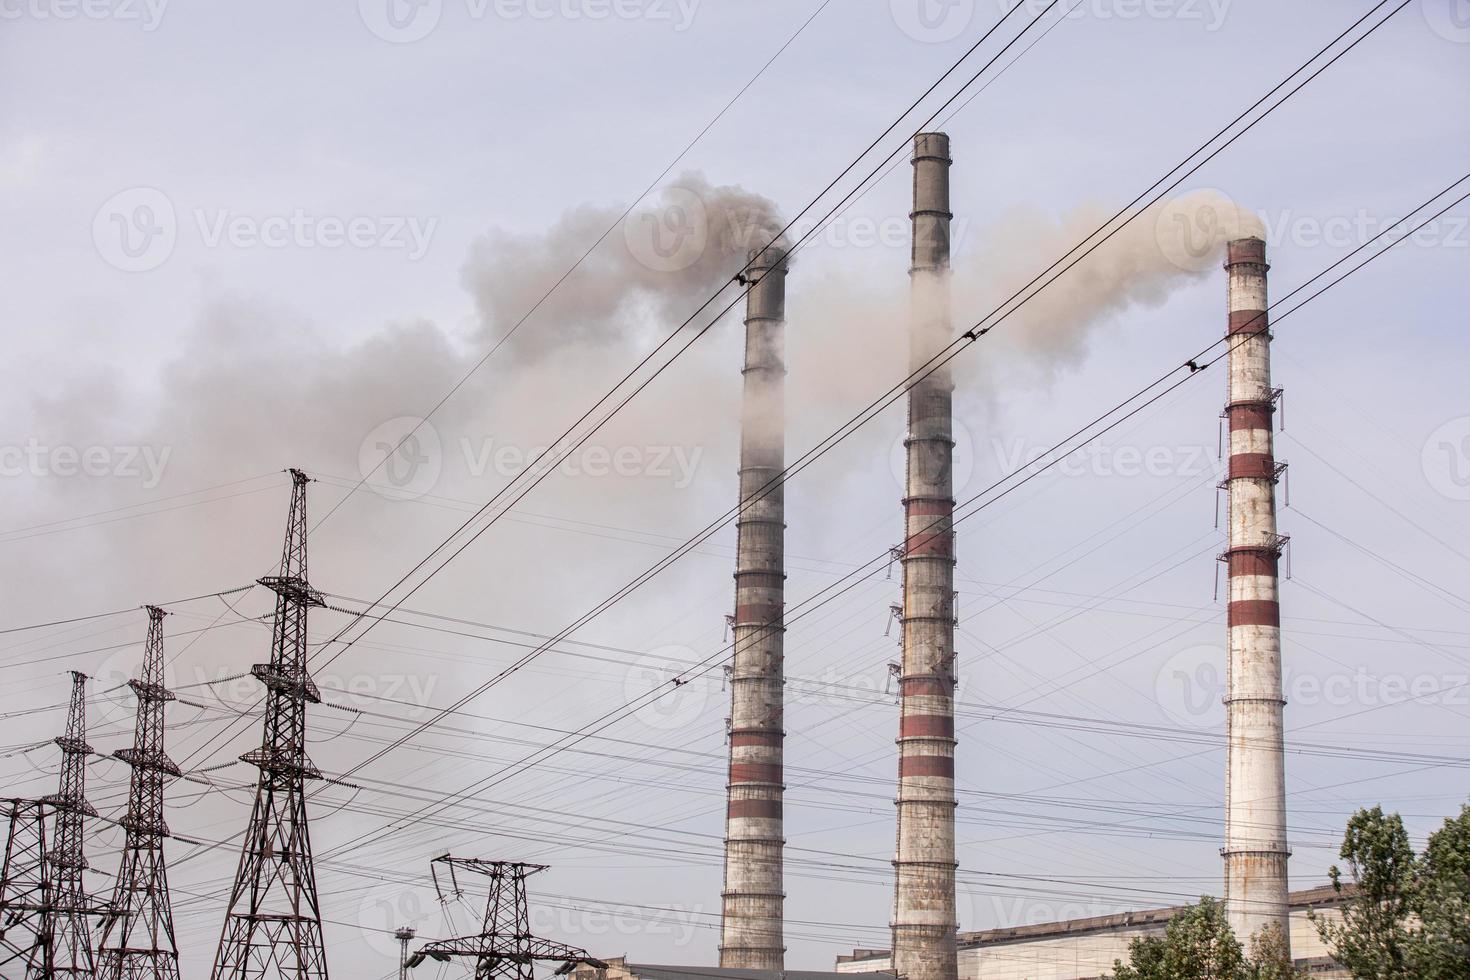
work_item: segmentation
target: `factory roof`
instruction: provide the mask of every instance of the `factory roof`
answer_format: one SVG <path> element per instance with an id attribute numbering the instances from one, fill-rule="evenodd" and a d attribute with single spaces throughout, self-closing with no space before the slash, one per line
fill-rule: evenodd
<path id="1" fill-rule="evenodd" d="M 852 980 L 850 975 L 833 971 L 787 970 L 783 971 L 675 965 L 649 965 L 628 963 L 624 969 L 641 980 L 838 980 Z M 876 972 L 864 976 L 877 977 L 890 975 Z"/>
<path id="2" fill-rule="evenodd" d="M 958 943 L 962 949 L 1009 942 L 1113 930 L 1123 928 L 1167 925 L 1185 906 L 1174 906 L 1059 921 L 963 932 L 958 935 Z M 1295 909 L 1331 906 L 1341 903 L 1345 896 L 1337 893 L 1331 885 L 1291 892 L 1289 896 L 1290 906 Z M 889 957 L 887 949 L 857 949 L 850 955 L 840 956 L 837 962 L 851 962 Z M 1344 886 L 1344 892 L 1350 894 L 1352 886 Z"/>

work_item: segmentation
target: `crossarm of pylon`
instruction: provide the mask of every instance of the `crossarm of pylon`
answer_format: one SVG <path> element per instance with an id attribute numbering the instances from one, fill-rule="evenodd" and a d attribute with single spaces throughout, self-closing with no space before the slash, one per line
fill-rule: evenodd
<path id="1" fill-rule="evenodd" d="M 495 938 L 483 935 L 476 935 L 443 940 L 427 944 L 413 957 L 421 962 L 425 957 L 441 962 L 451 958 L 468 957 L 488 958 L 528 964 L 534 962 L 584 963 L 603 970 L 608 964 L 591 956 L 584 950 L 552 941 L 532 938 L 520 942 L 515 950 L 498 946 Z"/>

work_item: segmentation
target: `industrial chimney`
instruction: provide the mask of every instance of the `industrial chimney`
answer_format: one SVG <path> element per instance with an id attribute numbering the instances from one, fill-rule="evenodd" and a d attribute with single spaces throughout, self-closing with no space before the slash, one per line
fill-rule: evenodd
<path id="1" fill-rule="evenodd" d="M 1227 243 L 1229 375 L 1228 402 L 1230 449 L 1228 480 L 1228 549 L 1222 559 L 1228 564 L 1227 762 L 1224 894 L 1228 919 L 1243 943 L 1273 925 L 1281 930 L 1282 943 L 1289 943 L 1288 867 L 1283 744 L 1283 707 L 1278 565 L 1286 539 L 1277 533 L 1275 492 L 1284 465 L 1274 459 L 1273 418 L 1280 391 L 1271 384 L 1265 242 L 1252 236 Z"/>
<path id="2" fill-rule="evenodd" d="M 953 980 L 957 977 L 954 752 L 954 691 L 956 683 L 954 593 L 952 383 L 948 368 L 938 368 L 909 390 L 904 511 L 902 645 L 894 919 L 892 923 L 893 971 L 907 980 Z M 924 133 L 915 136 L 911 281 L 910 365 L 916 371 L 953 340 L 949 304 L 950 247 L 949 138 L 943 133 Z"/>
<path id="3" fill-rule="evenodd" d="M 730 748 L 722 930 L 721 967 L 779 971 L 784 968 L 783 909 L 783 859 L 784 511 L 784 353 L 785 253 L 773 246 L 752 253 L 745 275 L 750 282 L 747 299 L 737 556 L 731 687 Z"/>

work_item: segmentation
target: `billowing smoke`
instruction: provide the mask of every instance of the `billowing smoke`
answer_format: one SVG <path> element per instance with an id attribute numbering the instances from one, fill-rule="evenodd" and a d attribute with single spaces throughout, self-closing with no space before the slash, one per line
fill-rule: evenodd
<path id="1" fill-rule="evenodd" d="M 1259 220 L 1217 191 L 1200 191 L 1163 201 L 1146 211 L 1064 273 L 1053 270 L 1041 281 L 1056 278 L 1042 290 L 1027 285 L 1113 213 L 1100 206 L 1083 206 L 1060 218 L 1021 208 L 1011 209 L 988 228 L 955 221 L 953 269 L 946 288 L 911 287 L 901 274 L 881 284 L 853 281 L 838 274 L 821 279 L 792 276 L 790 330 L 793 419 L 807 412 L 826 417 L 825 403 L 855 406 L 901 380 L 900 369 L 910 364 L 909 323 L 916 316 L 927 328 L 917 333 L 919 354 L 931 356 L 980 321 L 997 324 L 996 310 L 1007 313 L 985 342 L 987 353 L 965 352 L 952 362 L 959 398 L 987 398 L 1001 379 L 1023 369 L 1041 383 L 1083 360 L 1095 335 L 1132 308 L 1159 306 L 1176 291 L 1219 271 L 1226 240 L 1265 233 Z"/>
<path id="2" fill-rule="evenodd" d="M 573 265 L 582 260 L 577 272 L 538 309 L 526 329 L 517 330 L 506 346 L 521 362 L 534 362 L 566 349 L 601 349 L 611 344 L 650 339 L 653 329 L 682 322 L 720 285 L 729 281 L 750 249 L 764 247 L 783 229 L 773 202 L 736 186 L 712 186 L 704 176 L 689 171 L 661 191 L 658 199 L 636 209 L 616 228 L 621 209 L 586 205 L 567 211 L 545 234 L 490 233 L 475 243 L 464 268 L 463 281 L 476 300 L 484 334 L 479 340 L 489 344 L 508 334 Z M 612 227 L 608 241 L 587 256 L 588 247 Z M 701 327 L 719 308 L 713 306 L 692 324 Z"/>
<path id="3" fill-rule="evenodd" d="M 408 429 L 380 425 L 421 416 L 611 225 L 620 210 L 585 205 L 568 212 L 543 235 L 490 234 L 475 245 L 462 270 L 481 316 L 470 335 L 459 338 L 424 320 L 387 324 L 345 348 L 326 343 L 312 325 L 252 299 L 222 296 L 204 310 L 192 340 L 164 367 L 157 393 L 130 391 L 113 378 L 93 378 L 36 402 L 34 428 L 53 444 L 129 443 L 168 451 L 166 483 L 143 494 L 119 480 L 67 481 L 52 498 L 68 514 L 216 484 L 300 465 L 347 482 L 360 478 L 375 446 L 395 443 Z M 440 410 L 404 468 L 435 449 L 443 476 L 411 484 L 407 497 L 485 499 L 565 426 L 661 335 L 675 326 L 781 229 L 775 206 L 764 197 L 687 173 L 615 230 L 485 368 Z M 1142 216 L 1025 305 L 988 339 L 986 357 L 964 354 L 954 363 L 959 400 L 988 400 L 995 370 L 1035 372 L 1044 379 L 1082 359 L 1095 332 L 1131 307 L 1161 303 L 1173 290 L 1216 271 L 1226 239 L 1260 231 L 1259 223 L 1219 194 L 1187 195 Z M 906 373 L 910 301 L 907 277 L 863 278 L 815 262 L 788 277 L 787 405 L 747 420 L 749 431 L 775 441 L 786 419 L 793 452 L 805 450 Z M 739 311 L 629 406 L 593 444 L 647 451 L 659 474 L 548 486 L 549 504 L 575 508 L 592 499 L 632 523 L 647 515 L 702 512 L 703 496 L 687 492 L 705 454 L 733 459 L 739 420 Z M 956 222 L 951 336 L 989 312 L 1101 221 L 1102 208 L 1084 208 L 1062 220 L 1016 210 L 972 240 Z M 199 575 L 208 571 L 205 553 L 225 552 L 238 529 L 227 519 L 202 522 L 191 558 Z M 734 487 L 717 469 L 707 486 L 716 502 L 729 503 Z M 878 422 L 852 442 L 868 449 L 894 435 Z M 842 454 L 852 468 L 870 465 L 871 452 Z M 249 498 L 211 511 L 256 508 Z M 114 547 L 125 551 L 134 540 L 120 531 Z M 374 477 L 381 484 L 394 467 L 383 467 Z"/>
<path id="4" fill-rule="evenodd" d="M 753 465 L 780 465 L 784 456 L 786 420 L 785 413 L 786 362 L 784 317 L 785 311 L 786 279 L 790 264 L 783 251 L 772 250 L 764 255 L 752 258 L 748 272 L 749 290 L 743 311 L 746 316 L 742 411 L 741 418 L 742 459 Z"/>
<path id="5" fill-rule="evenodd" d="M 1011 296 L 1035 292 L 1023 287 L 1106 220 L 1113 210 L 1083 205 L 1061 218 L 1017 207 L 984 227 L 955 218 L 953 266 L 947 289 L 913 289 L 896 264 L 893 276 L 860 278 L 844 275 L 841 269 L 794 273 L 789 281 L 787 419 L 790 460 L 846 421 L 871 400 L 903 380 L 913 355 L 910 326 L 916 314 L 935 327 L 916 336 L 925 352 L 938 351 L 997 309 L 1012 309 Z M 1178 291 L 1203 285 L 1219 272 L 1226 240 L 1264 233 L 1259 220 L 1217 191 L 1189 193 L 1152 207 L 998 323 L 986 338 L 951 361 L 957 425 L 975 437 L 1001 429 L 1005 392 L 1046 390 L 1060 375 L 1081 365 L 1096 340 L 1120 326 L 1129 311 L 1159 306 Z M 847 479 L 856 485 L 887 468 L 897 489 L 903 487 L 902 397 L 888 412 L 851 436 L 817 479 Z M 955 466 L 965 469 L 978 464 L 978 447 L 961 441 Z M 1179 357 L 1189 356 L 1188 341 L 1180 342 Z M 835 518 L 825 533 L 842 534 Z M 937 297 L 932 309 L 922 303 L 925 295 Z"/>
<path id="6" fill-rule="evenodd" d="M 304 465 L 347 486 L 372 467 L 374 449 L 395 444 L 435 398 L 468 372 L 492 338 L 501 336 L 616 218 L 618 210 L 585 206 L 569 212 L 543 235 L 491 234 L 476 244 L 463 269 L 481 316 L 472 334 L 459 338 L 423 320 L 388 324 L 344 348 L 326 343 L 312 325 L 254 300 L 224 296 L 205 309 L 193 339 L 164 367 L 157 393 L 130 391 L 113 379 L 95 377 L 37 403 L 34 428 L 54 444 L 128 443 L 168 450 L 167 482 L 144 493 L 120 480 L 70 481 L 51 498 L 70 514 Z M 484 501 L 660 336 L 677 324 L 781 228 L 774 205 L 761 196 L 687 173 L 612 233 L 492 361 L 434 416 L 429 429 L 406 447 L 413 455 L 377 470 L 379 485 L 400 470 L 411 477 L 405 495 L 429 504 L 441 497 Z M 954 363 L 960 410 L 988 404 L 1002 369 L 1010 382 L 1029 371 L 1042 381 L 1082 360 L 1095 333 L 1132 307 L 1159 304 L 1175 289 L 1216 272 L 1225 240 L 1261 230 L 1256 222 L 1220 194 L 1189 194 L 1141 217 L 1030 301 L 987 339 L 984 358 L 968 352 Z M 631 476 L 551 481 L 537 497 L 548 511 L 594 504 L 616 522 L 664 524 L 670 513 L 694 517 L 734 502 L 732 472 L 739 421 L 739 310 L 595 438 L 593 445 L 642 455 Z M 907 277 L 861 278 L 813 262 L 789 276 L 786 403 L 747 418 L 747 432 L 774 443 L 785 429 L 792 459 L 905 374 L 910 301 Z M 1084 208 L 1062 220 L 1016 210 L 972 240 L 956 222 L 952 336 L 997 306 L 1101 221 L 1102 208 Z M 186 562 L 196 577 L 232 582 L 239 573 L 216 568 L 239 529 L 230 518 L 200 521 Z M 882 420 L 861 433 L 839 457 L 852 471 L 867 468 L 899 430 Z M 247 498 L 207 507 L 210 515 L 259 509 Z M 124 553 L 137 543 L 125 522 L 107 550 Z"/>
<path id="7" fill-rule="evenodd" d="M 344 346 L 340 325 L 313 323 L 258 298 L 222 293 L 210 299 L 184 343 L 163 359 L 156 382 L 143 390 L 105 373 L 69 383 L 34 400 L 29 428 L 45 445 L 142 447 L 139 479 L 81 475 L 38 482 L 34 509 L 17 506 L 11 528 L 255 479 L 170 505 L 167 519 L 118 520 L 99 533 L 73 534 L 53 527 L 23 547 L 60 579 L 68 566 L 103 567 L 153 562 L 187 584 L 163 587 L 155 599 L 249 580 L 267 570 L 282 516 L 266 502 L 284 486 L 283 468 L 301 465 L 323 482 L 312 491 L 315 517 L 325 515 L 362 477 L 372 475 L 327 526 L 314 560 L 349 594 L 364 594 L 390 581 L 476 506 L 501 489 L 647 350 L 744 266 L 748 251 L 769 243 L 782 229 L 774 204 L 764 197 L 687 172 L 635 210 L 595 248 L 623 209 L 586 205 L 568 211 L 543 233 L 491 232 L 474 245 L 461 270 L 480 316 L 461 334 L 421 319 L 373 325 Z M 739 309 L 556 471 L 506 524 L 514 526 L 593 511 L 612 526 L 677 530 L 712 507 L 733 504 L 733 468 L 714 461 L 735 456 L 740 376 L 726 362 L 739 334 Z M 561 593 L 514 581 L 491 600 L 514 617 L 566 617 L 569 602 L 588 602 L 607 572 L 581 562 L 564 570 Z M 592 252 L 496 357 L 471 374 L 481 358 L 589 248 Z M 469 381 L 421 426 L 438 397 L 468 375 Z M 260 544 L 265 561 L 242 559 L 242 543 Z M 552 548 L 581 544 L 565 532 Z M 163 540 L 152 535 L 164 525 L 177 531 Z"/>
<path id="8" fill-rule="evenodd" d="M 619 209 L 586 206 L 569 211 L 544 235 L 489 234 L 474 247 L 462 271 L 480 316 L 464 337 L 422 320 L 375 326 L 347 346 L 322 339 L 330 331 L 252 298 L 221 295 L 202 311 L 192 340 L 170 354 L 155 385 L 137 391 L 115 377 L 86 377 L 34 404 L 29 428 L 50 445 L 128 444 L 168 451 L 164 481 L 151 487 L 118 477 L 37 480 L 37 505 L 13 508 L 11 527 L 94 514 L 14 541 L 11 608 L 66 614 L 235 587 L 269 571 L 278 554 L 286 497 L 281 468 L 299 464 L 324 480 L 312 492 L 313 517 L 323 516 L 364 472 L 363 458 L 408 430 L 388 423 L 421 417 L 617 218 Z M 313 539 L 313 581 L 338 595 L 372 597 L 507 481 L 518 467 L 597 397 L 659 336 L 679 323 L 780 228 L 773 205 L 759 196 L 688 174 L 612 232 L 506 347 L 441 409 L 398 469 L 409 481 L 399 486 L 386 466 L 374 479 L 392 493 L 359 492 Z M 607 476 L 579 475 L 552 481 L 411 605 L 539 631 L 557 629 L 734 502 L 740 384 L 738 311 L 597 436 Z M 999 389 L 977 364 L 1027 365 L 1046 374 L 1081 361 L 1096 330 L 1134 306 L 1153 304 L 1218 267 L 1220 243 L 1240 232 L 1239 210 L 1204 198 L 1134 223 L 998 330 L 984 359 L 968 353 L 955 363 L 959 400 Z M 905 255 L 895 254 L 890 276 L 860 278 L 837 264 L 802 263 L 787 280 L 789 462 L 906 373 L 910 307 Z M 1091 211 L 1060 220 L 1016 212 L 972 242 L 956 236 L 952 330 L 963 330 L 1091 229 Z M 408 633 L 385 625 L 337 667 L 370 673 L 375 662 L 441 687 L 426 695 L 439 704 L 510 655 L 485 641 Z M 679 610 L 699 610 L 713 588 L 728 596 L 728 558 L 715 569 L 660 577 L 655 608 L 633 606 L 622 627 L 643 644 Z M 191 635 L 177 668 L 182 682 L 236 674 L 264 652 L 260 628 Z M 842 488 L 809 475 L 792 486 L 792 524 L 852 527 Z M 895 413 L 867 427 L 833 461 L 870 487 L 903 423 Z M 255 595 L 238 611 L 221 603 L 185 607 L 172 630 L 204 629 L 218 615 L 233 627 L 270 606 Z M 533 705 L 540 694 L 562 698 L 566 681 L 549 669 L 505 696 Z M 315 761 L 330 771 L 361 760 L 361 747 L 344 740 L 314 745 Z M 169 495 L 272 473 L 276 478 L 215 491 L 206 507 Z M 108 636 L 68 665 L 106 675 Z M 168 514 L 136 520 L 116 509 L 142 500 Z M 312 622 L 315 637 L 344 622 L 323 612 Z M 604 547 L 571 534 L 618 538 L 633 547 Z M 780 437 L 775 402 L 763 437 Z M 558 701 L 565 717 L 576 718 L 583 701 Z M 630 476 L 617 469 L 620 450 L 632 450 Z M 520 710 L 489 698 L 487 715 Z M 690 635 L 670 626 L 671 642 Z M 241 817 L 222 805 L 222 821 Z"/>
<path id="9" fill-rule="evenodd" d="M 1009 315 L 995 336 L 1046 376 L 1083 360 L 1095 330 L 1131 308 L 1160 306 L 1175 290 L 1219 271 L 1227 240 L 1262 232 L 1260 221 L 1218 192 L 1200 191 L 1163 201 L 1144 212 Z M 973 319 L 958 325 L 963 330 L 997 307 L 1014 308 L 1011 296 L 1027 297 L 1037 289 L 1028 282 L 1105 221 L 1112 211 L 1088 205 L 1059 220 L 1018 209 L 1010 213 L 967 254 L 956 276 L 956 311 Z"/>

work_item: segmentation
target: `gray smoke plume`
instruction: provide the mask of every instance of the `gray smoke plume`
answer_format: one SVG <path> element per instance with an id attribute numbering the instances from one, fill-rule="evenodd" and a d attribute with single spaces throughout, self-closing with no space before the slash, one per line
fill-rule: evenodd
<path id="1" fill-rule="evenodd" d="M 499 490 L 645 351 L 742 267 L 749 249 L 767 244 L 782 228 L 772 201 L 687 172 L 631 213 L 531 317 L 498 356 L 470 375 L 479 358 L 607 231 L 622 209 L 585 205 L 568 210 L 546 233 L 490 232 L 473 246 L 461 271 L 479 314 L 475 327 L 459 335 L 422 319 L 376 325 L 345 346 L 296 314 L 252 297 L 218 294 L 202 309 L 192 335 L 164 360 L 156 383 L 143 390 L 103 371 L 35 398 L 27 427 L 47 446 L 138 445 L 166 462 L 154 483 L 105 475 L 46 480 L 28 505 L 14 508 L 8 527 L 121 506 L 301 466 L 326 481 L 314 494 L 322 514 L 369 472 L 370 486 L 355 493 L 344 512 L 361 530 L 331 547 L 365 591 L 389 572 L 374 555 L 388 536 L 406 535 L 414 552 L 438 536 L 446 519 Z M 599 512 L 614 523 L 648 527 L 702 512 L 703 487 L 728 485 L 703 459 L 733 452 L 738 424 L 739 373 L 714 369 L 738 340 L 738 310 L 650 391 L 636 399 L 565 468 L 546 482 L 527 508 L 552 513 Z M 61 578 L 67 565 L 156 560 L 204 585 L 248 580 L 266 569 L 239 560 L 241 539 L 268 543 L 279 535 L 280 514 L 262 504 L 272 484 L 260 481 L 198 509 L 184 505 L 168 519 L 191 544 L 186 550 L 149 537 L 157 522 L 128 519 L 92 536 L 59 531 L 21 546 Z M 521 615 L 543 604 L 563 616 L 566 605 L 541 589 L 506 602 Z M 467 375 L 471 379 L 413 435 L 409 434 L 444 392 Z M 384 461 L 381 453 L 407 438 L 397 455 Z M 591 568 L 565 572 L 570 579 L 595 576 Z"/>
<path id="2" fill-rule="evenodd" d="M 651 328 L 681 322 L 738 269 L 748 250 L 768 245 L 783 228 L 772 201 L 736 186 L 713 186 L 703 175 L 688 171 L 661 191 L 658 198 L 636 208 L 563 286 L 538 309 L 533 321 L 517 331 L 506 347 L 520 363 L 533 363 L 567 348 L 596 348 L 650 338 Z M 586 205 L 568 211 L 544 234 L 489 233 L 474 244 L 461 277 L 478 305 L 485 343 L 503 337 L 618 218 L 621 209 Z M 719 307 L 711 307 L 693 325 L 704 325 Z"/>
<path id="3" fill-rule="evenodd" d="M 302 465 L 352 482 L 362 477 L 364 453 L 408 428 L 374 436 L 385 422 L 418 418 L 476 362 L 490 338 L 502 335 L 611 223 L 618 211 L 586 205 L 569 211 L 544 235 L 489 234 L 475 245 L 462 271 L 481 316 L 473 333 L 460 339 L 423 320 L 384 325 L 345 348 L 328 343 L 311 324 L 254 300 L 223 296 L 204 311 L 193 338 L 163 369 L 160 385 L 148 392 L 126 389 L 117 378 L 93 377 L 35 402 L 32 428 L 52 444 L 82 445 L 99 440 L 168 450 L 167 482 L 141 495 L 136 485 L 114 479 L 58 481 L 47 505 L 69 514 Z M 483 462 L 508 443 L 524 458 L 553 438 L 655 337 L 672 328 L 781 227 L 773 203 L 758 195 L 687 173 L 627 220 L 517 333 L 504 355 L 486 366 L 431 420 L 444 477 L 417 488 L 421 494 L 483 499 L 511 478 L 511 472 L 465 473 L 467 457 Z M 1224 240 L 1260 230 L 1257 222 L 1219 194 L 1186 195 L 1143 216 L 1024 306 L 992 335 L 985 358 L 965 353 L 954 363 L 958 399 L 987 403 L 998 382 L 993 370 L 1032 372 L 1043 380 L 1083 359 L 1096 331 L 1133 306 L 1149 306 L 1217 269 Z M 911 301 L 903 272 L 879 280 L 816 267 L 788 277 L 786 412 L 772 404 L 767 434 L 777 437 L 784 413 L 793 452 L 805 450 L 904 374 Z M 629 406 L 593 444 L 681 450 L 690 471 L 698 454 L 733 460 L 739 422 L 739 311 Z M 973 243 L 958 235 L 952 284 L 952 332 L 958 335 L 1096 225 L 1101 209 L 1084 209 L 1062 220 L 1015 211 Z M 704 495 L 687 491 L 693 475 L 673 480 L 556 481 L 544 491 L 549 506 L 579 507 L 591 500 L 625 518 L 695 512 Z M 238 529 L 230 518 L 201 522 L 198 542 L 223 551 Z M 867 449 L 893 435 L 877 422 L 852 442 Z M 706 489 L 722 502 L 734 489 L 716 470 Z M 213 514 L 252 510 L 254 499 L 216 504 Z M 113 547 L 123 552 L 137 543 L 122 523 Z M 871 464 L 871 453 L 843 453 L 854 470 Z"/>

